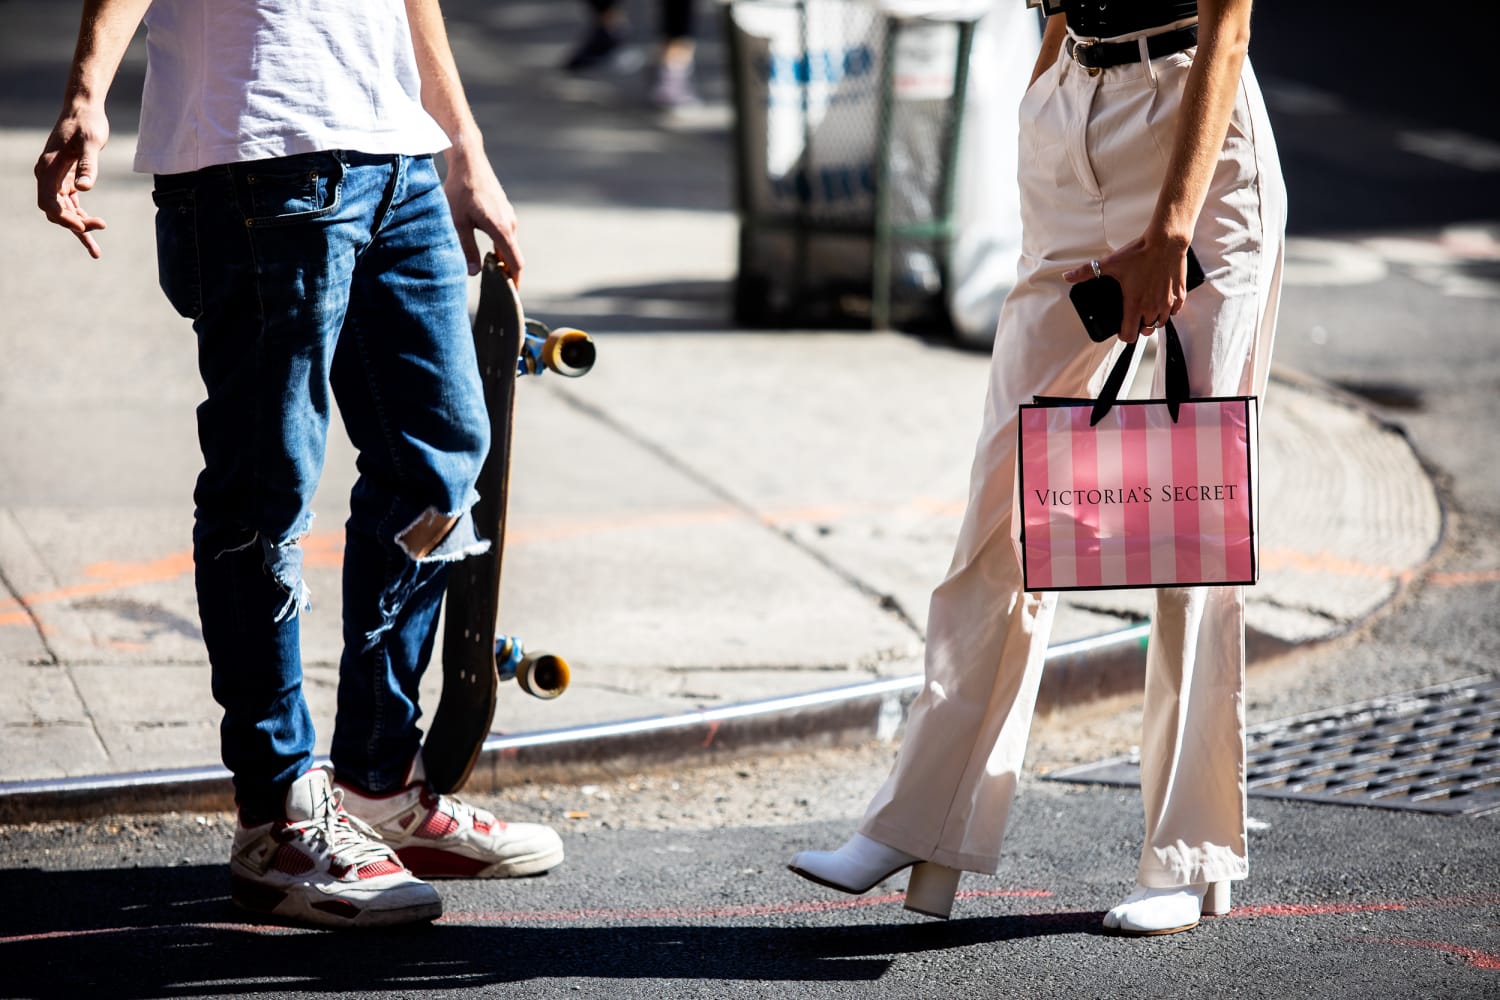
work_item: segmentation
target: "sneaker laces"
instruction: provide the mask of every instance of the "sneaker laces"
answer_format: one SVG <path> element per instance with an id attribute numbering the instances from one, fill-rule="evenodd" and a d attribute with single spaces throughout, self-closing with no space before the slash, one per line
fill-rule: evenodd
<path id="1" fill-rule="evenodd" d="M 437 794 L 438 808 L 451 816 L 462 825 L 473 825 L 474 819 L 481 814 L 481 810 L 456 795 L 446 794 Z"/>
<path id="2" fill-rule="evenodd" d="M 288 823 L 286 829 L 299 835 L 306 834 L 335 860 L 348 870 L 357 872 L 370 863 L 395 861 L 394 854 L 374 829 L 357 817 L 343 810 L 343 789 L 333 788 L 330 798 L 312 819 Z"/>

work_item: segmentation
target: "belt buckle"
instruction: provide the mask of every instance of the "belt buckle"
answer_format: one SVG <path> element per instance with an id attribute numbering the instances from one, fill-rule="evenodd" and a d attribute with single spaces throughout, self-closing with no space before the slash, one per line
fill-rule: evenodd
<path id="1" fill-rule="evenodd" d="M 1098 41 L 1093 39 L 1081 41 L 1071 39 L 1068 49 L 1068 54 L 1075 63 L 1086 71 L 1089 76 L 1093 77 L 1099 75 L 1103 70 L 1099 67 L 1091 66 L 1085 63 L 1079 56 L 1079 51 L 1098 45 Z"/>

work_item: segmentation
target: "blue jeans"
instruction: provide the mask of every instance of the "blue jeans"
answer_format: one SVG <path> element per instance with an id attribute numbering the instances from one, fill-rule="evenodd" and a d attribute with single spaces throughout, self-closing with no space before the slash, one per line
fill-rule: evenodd
<path id="1" fill-rule="evenodd" d="M 485 550 L 469 516 L 489 429 L 469 327 L 466 266 L 433 162 L 424 158 L 327 152 L 220 166 L 155 179 L 160 284 L 176 310 L 193 320 L 206 396 L 197 413 L 204 468 L 196 484 L 194 542 L 197 593 L 215 700 L 224 708 L 220 745 L 247 822 L 280 817 L 286 789 L 313 761 L 314 731 L 302 690 L 298 619 L 308 605 L 299 540 L 311 527 L 310 503 L 321 474 L 333 400 L 360 457 L 346 530 L 343 588 L 343 640 L 332 758 L 340 778 L 375 793 L 398 786 L 420 745 L 418 683 L 432 651 L 448 562 Z M 436 545 L 408 546 L 408 531 L 458 518 Z"/>

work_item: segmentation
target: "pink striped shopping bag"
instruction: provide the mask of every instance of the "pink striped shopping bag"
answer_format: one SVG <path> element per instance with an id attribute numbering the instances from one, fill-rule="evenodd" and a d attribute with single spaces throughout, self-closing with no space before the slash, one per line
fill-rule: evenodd
<path id="1" fill-rule="evenodd" d="M 1255 482 L 1257 404 L 1255 397 L 1215 397 L 1183 400 L 1120 400 L 1102 406 L 1090 399 L 1043 399 L 1020 407 L 1016 526 L 1027 591 L 1250 584 L 1257 580 Z"/>

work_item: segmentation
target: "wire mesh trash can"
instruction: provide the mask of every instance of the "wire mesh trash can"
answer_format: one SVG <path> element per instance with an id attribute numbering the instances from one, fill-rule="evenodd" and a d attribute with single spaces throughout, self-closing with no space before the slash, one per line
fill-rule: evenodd
<path id="1" fill-rule="evenodd" d="M 740 233 L 733 308 L 737 323 L 748 326 L 820 325 L 947 329 L 944 289 L 949 278 L 955 168 L 975 19 L 897 14 L 874 0 L 730 0 L 723 6 L 735 111 L 735 164 Z"/>

